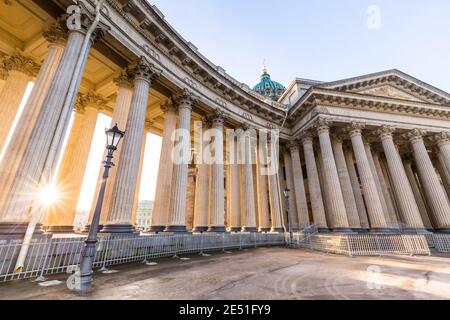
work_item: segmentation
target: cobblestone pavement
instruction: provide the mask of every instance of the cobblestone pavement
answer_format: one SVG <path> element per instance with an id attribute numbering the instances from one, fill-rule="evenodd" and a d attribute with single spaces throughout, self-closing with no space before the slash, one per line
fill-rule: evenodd
<path id="1" fill-rule="evenodd" d="M 66 285 L 67 274 L 51 276 L 49 280 L 60 280 L 61 284 L 47 287 L 41 286 L 29 279 L 0 284 L 0 299 L 189 299 L 361 299 L 450 299 L 450 256 L 417 257 L 401 256 L 373 257 L 362 257 L 352 258 L 296 249 L 278 248 L 261 248 L 245 251 L 235 251 L 231 254 L 215 253 L 208 257 L 194 255 L 185 261 L 174 258 L 159 260 L 156 266 L 137 264 L 111 267 L 118 272 L 105 274 L 94 272 L 95 281 L 93 290 L 90 294 L 81 295 L 71 292 Z"/>

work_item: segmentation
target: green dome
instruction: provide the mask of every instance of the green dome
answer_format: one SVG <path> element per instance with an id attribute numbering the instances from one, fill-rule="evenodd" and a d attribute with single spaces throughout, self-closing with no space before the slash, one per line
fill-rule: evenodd
<path id="1" fill-rule="evenodd" d="M 279 83 L 272 80 L 271 79 L 269 74 L 268 73 L 266 68 L 264 68 L 263 73 L 261 77 L 261 82 L 254 86 L 253 91 L 254 91 L 264 96 L 269 97 L 275 100 L 276 100 L 285 92 L 286 88 L 282 85 Z"/>

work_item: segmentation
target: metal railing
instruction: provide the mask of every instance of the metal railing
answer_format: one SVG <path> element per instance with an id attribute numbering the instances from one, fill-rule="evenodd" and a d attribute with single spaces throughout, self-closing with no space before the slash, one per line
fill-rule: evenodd
<path id="1" fill-rule="evenodd" d="M 107 266 L 136 262 L 143 262 L 164 257 L 176 257 L 183 255 L 216 251 L 224 251 L 234 249 L 241 249 L 265 246 L 285 245 L 285 234 L 259 233 L 225 234 L 183 234 L 179 235 L 173 234 L 147 235 L 113 235 L 100 237 L 96 247 L 96 254 L 94 262 L 94 268 L 106 269 Z M 68 272 L 72 273 L 76 270 L 80 262 L 81 253 L 84 245 L 85 237 L 54 238 L 47 236 L 33 238 L 22 270 L 14 270 L 18 254 L 22 245 L 22 241 L 6 241 L 0 242 L 0 282 L 35 277 L 43 280 L 45 275 Z"/>
<path id="2" fill-rule="evenodd" d="M 430 255 L 430 250 L 425 236 L 421 235 L 411 235 L 401 234 L 397 235 L 381 234 L 317 234 L 307 235 L 300 233 L 294 234 L 294 243 L 292 247 L 308 248 L 309 249 L 328 253 L 348 255 L 349 256 L 379 256 L 392 254 L 399 255 Z"/>
<path id="3" fill-rule="evenodd" d="M 450 253 L 450 234 L 440 234 L 436 233 L 432 235 L 433 247 L 438 251 L 444 253 Z"/>

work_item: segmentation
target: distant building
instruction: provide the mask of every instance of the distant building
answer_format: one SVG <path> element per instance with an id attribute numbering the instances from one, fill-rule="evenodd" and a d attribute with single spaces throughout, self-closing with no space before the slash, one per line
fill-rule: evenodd
<path id="1" fill-rule="evenodd" d="M 151 217 L 153 209 L 153 201 L 148 200 L 144 200 L 139 202 L 138 207 L 136 213 L 136 228 L 144 231 L 149 229 L 151 220 Z"/>

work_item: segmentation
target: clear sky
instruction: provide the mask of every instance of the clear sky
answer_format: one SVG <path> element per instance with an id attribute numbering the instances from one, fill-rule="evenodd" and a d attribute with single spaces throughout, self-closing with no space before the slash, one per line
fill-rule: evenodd
<path id="1" fill-rule="evenodd" d="M 258 82 L 264 59 L 274 80 L 278 81 L 287 86 L 296 77 L 327 81 L 335 80 L 393 68 L 397 68 L 450 93 L 450 0 L 313 0 L 149 0 L 161 10 L 170 24 L 187 40 L 195 44 L 204 55 L 214 63 L 222 66 L 236 79 L 252 86 Z M 376 12 L 381 12 L 379 28 L 368 28 L 367 24 L 374 16 L 374 4 Z"/>

